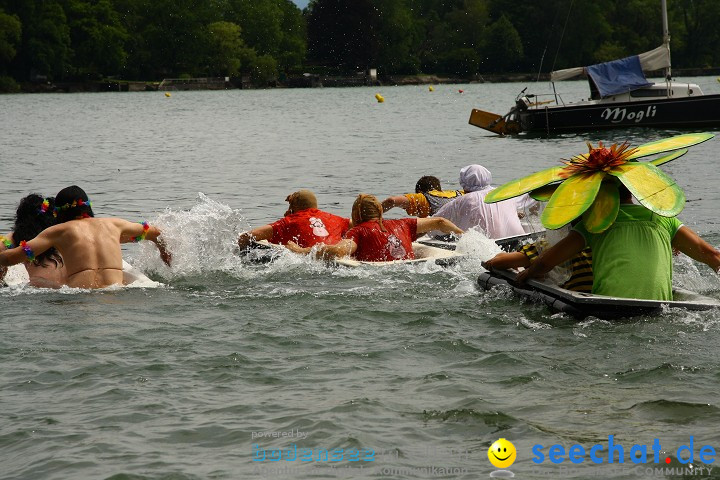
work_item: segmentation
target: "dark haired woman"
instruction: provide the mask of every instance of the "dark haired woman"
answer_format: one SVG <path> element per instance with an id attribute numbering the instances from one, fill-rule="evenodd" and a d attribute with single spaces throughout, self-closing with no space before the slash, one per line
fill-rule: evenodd
<path id="1" fill-rule="evenodd" d="M 67 269 L 66 284 L 71 287 L 82 288 L 102 288 L 112 285 L 122 285 L 124 280 L 121 243 L 135 242 L 145 240 L 153 241 L 157 246 L 164 262 L 170 266 L 171 256 L 160 239 L 161 231 L 145 222 L 134 223 L 118 218 L 98 218 L 94 216 L 88 196 L 80 187 L 70 186 L 57 193 L 54 211 L 57 215 L 58 223 L 46 229 L 34 238 L 0 254 L 0 266 L 8 266 L 32 260 L 55 247 L 60 252 Z"/>
<path id="2" fill-rule="evenodd" d="M 45 229 L 56 223 L 52 213 L 55 206 L 53 198 L 44 198 L 37 194 L 30 194 L 22 199 L 17 208 L 13 232 L 6 237 L 0 238 L 0 252 L 24 241 L 29 241 Z M 66 282 L 66 269 L 62 258 L 56 249 L 52 248 L 35 257 L 32 262 L 25 262 L 24 265 L 28 273 L 31 285 L 36 287 L 59 288 Z M 0 280 L 4 277 L 4 271 L 0 271 Z"/>

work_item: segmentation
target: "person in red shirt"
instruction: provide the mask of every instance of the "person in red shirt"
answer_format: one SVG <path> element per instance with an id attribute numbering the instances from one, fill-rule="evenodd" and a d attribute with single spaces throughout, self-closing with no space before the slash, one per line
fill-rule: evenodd
<path id="1" fill-rule="evenodd" d="M 271 243 L 284 245 L 292 241 L 304 247 L 311 247 L 319 243 L 331 245 L 340 241 L 350 225 L 350 220 L 345 218 L 322 211 L 317 208 L 317 201 L 313 192 L 309 190 L 300 190 L 289 195 L 286 200 L 290 205 L 284 217 L 276 222 L 259 227 L 239 235 L 238 244 L 241 249 L 247 248 L 253 240 L 267 240 Z"/>
<path id="2" fill-rule="evenodd" d="M 325 245 L 315 249 L 315 255 L 320 258 L 329 259 L 351 255 L 357 260 L 366 261 L 387 261 L 411 259 L 415 258 L 411 243 L 416 240 L 419 234 L 438 229 L 444 233 L 462 234 L 464 232 L 448 220 L 440 217 L 416 218 L 409 218 L 394 220 L 382 220 L 383 207 L 374 195 L 360 194 L 355 201 L 352 210 L 352 221 L 355 226 L 345 234 L 345 239 L 334 245 Z M 287 248 L 297 253 L 310 254 L 311 248 L 303 247 L 294 242 L 288 242 Z"/>

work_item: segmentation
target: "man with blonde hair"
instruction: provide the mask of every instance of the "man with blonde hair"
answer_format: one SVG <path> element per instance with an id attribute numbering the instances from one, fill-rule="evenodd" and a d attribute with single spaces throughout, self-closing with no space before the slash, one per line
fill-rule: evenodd
<path id="1" fill-rule="evenodd" d="M 290 205 L 284 217 L 276 222 L 262 226 L 241 234 L 238 239 L 238 246 L 242 249 L 246 249 L 253 241 L 267 240 L 271 243 L 285 245 L 291 240 L 304 247 L 311 247 L 319 243 L 328 244 L 334 244 L 340 241 L 350 225 L 350 220 L 318 209 L 316 197 L 312 191 L 304 189 L 288 195 L 286 200 Z"/>

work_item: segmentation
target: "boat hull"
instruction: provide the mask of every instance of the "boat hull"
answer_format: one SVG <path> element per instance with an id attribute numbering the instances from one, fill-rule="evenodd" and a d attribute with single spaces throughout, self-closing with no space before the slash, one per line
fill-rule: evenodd
<path id="1" fill-rule="evenodd" d="M 703 95 L 695 97 L 669 98 L 597 104 L 573 104 L 562 106 L 543 106 L 517 111 L 516 116 L 521 131 L 546 133 L 621 128 L 646 127 L 681 128 L 720 127 L 720 95 Z"/>
<path id="2" fill-rule="evenodd" d="M 511 271 L 503 270 L 493 270 L 493 271 L 481 273 L 478 279 L 478 285 L 487 290 L 498 285 L 507 285 L 519 296 L 545 304 L 555 311 L 565 313 L 579 319 L 592 316 L 604 319 L 626 318 L 641 315 L 652 315 L 661 313 L 664 306 L 672 308 L 682 308 L 690 310 L 706 310 L 720 308 L 720 300 L 710 297 L 703 296 L 686 290 L 678 289 L 673 290 L 674 300 L 670 301 L 647 300 L 604 296 L 570 291 L 540 280 L 530 280 L 527 284 L 520 286 L 515 283 L 516 273 Z"/>

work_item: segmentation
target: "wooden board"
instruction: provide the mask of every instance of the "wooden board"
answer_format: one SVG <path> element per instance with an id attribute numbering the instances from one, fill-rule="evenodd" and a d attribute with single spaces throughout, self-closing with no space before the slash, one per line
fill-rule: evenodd
<path id="1" fill-rule="evenodd" d="M 132 285 L 136 287 L 156 287 L 162 285 L 154 281 L 149 278 L 139 270 L 123 260 L 123 285 Z M 10 287 L 18 287 L 22 285 L 27 284 L 30 280 L 28 273 L 24 266 L 20 264 L 9 267 L 8 272 L 5 277 L 4 284 Z"/>
<path id="2" fill-rule="evenodd" d="M 401 260 L 376 262 L 360 261 L 347 257 L 336 259 L 332 262 L 340 266 L 353 267 L 369 266 L 374 267 L 382 267 L 390 265 L 423 263 L 428 262 L 432 262 L 442 265 L 449 265 L 464 257 L 464 255 L 448 249 L 426 245 L 416 242 L 412 243 L 413 248 L 416 258 L 411 260 Z M 268 263 L 274 261 L 286 247 L 273 244 L 263 240 L 252 243 L 251 248 L 255 249 L 260 253 L 249 260 L 255 263 Z M 257 258 L 261 259 L 259 262 Z"/>
<path id="3" fill-rule="evenodd" d="M 378 262 L 360 261 L 345 257 L 345 258 L 336 259 L 335 263 L 342 266 L 351 267 L 369 266 L 374 267 L 385 267 L 390 265 L 413 264 L 431 262 L 442 265 L 448 265 L 454 263 L 465 256 L 452 250 L 426 245 L 416 242 L 412 244 L 416 259 L 406 260 L 382 261 Z"/>
<path id="4" fill-rule="evenodd" d="M 484 111 L 477 109 L 473 109 L 469 120 L 469 124 L 476 126 L 500 135 L 519 133 L 519 125 L 515 122 L 508 122 L 500 115 L 493 113 Z"/>

